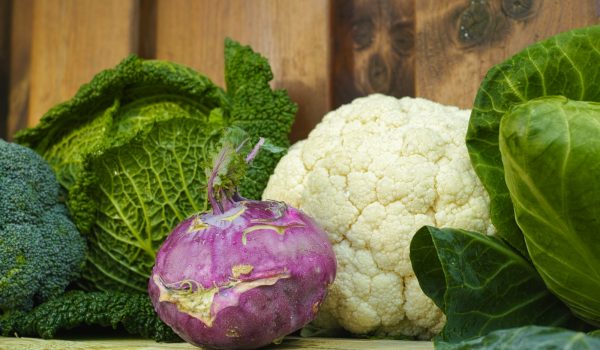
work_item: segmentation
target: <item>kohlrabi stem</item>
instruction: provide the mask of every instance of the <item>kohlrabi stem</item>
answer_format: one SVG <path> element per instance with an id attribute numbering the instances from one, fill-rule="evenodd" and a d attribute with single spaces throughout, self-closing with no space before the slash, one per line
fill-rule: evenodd
<path id="1" fill-rule="evenodd" d="M 214 182 L 220 169 L 224 162 L 227 153 L 228 151 L 226 146 L 220 152 L 216 161 L 213 165 L 212 171 L 208 180 L 208 185 L 207 196 L 212 208 L 214 214 L 223 214 L 223 209 L 218 201 L 216 200 L 214 192 Z"/>
<path id="2" fill-rule="evenodd" d="M 212 171 L 209 177 L 207 187 L 207 196 L 212 208 L 213 214 L 219 215 L 222 214 L 233 207 L 237 201 L 243 200 L 243 197 L 240 196 L 237 190 L 237 184 L 235 184 L 235 188 L 231 189 L 224 188 L 220 188 L 217 194 L 215 192 L 214 183 L 223 166 L 231 166 L 231 161 L 226 158 L 231 157 L 240 152 L 243 146 L 249 139 L 245 139 L 234 150 L 228 145 L 224 145 L 215 162 L 214 162 Z M 253 148 L 245 158 L 245 163 L 250 164 L 257 155 L 260 149 L 265 144 L 265 139 L 261 137 Z"/>
<path id="3" fill-rule="evenodd" d="M 247 156 L 245 160 L 247 164 L 250 164 L 256 156 L 258 154 L 259 150 L 263 145 L 265 143 L 265 139 L 261 137 L 260 137 L 258 142 Z"/>

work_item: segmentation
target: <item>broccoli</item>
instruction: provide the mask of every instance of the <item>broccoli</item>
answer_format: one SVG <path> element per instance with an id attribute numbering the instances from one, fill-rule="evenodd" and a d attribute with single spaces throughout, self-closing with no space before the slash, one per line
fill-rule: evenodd
<path id="1" fill-rule="evenodd" d="M 73 290 L 38 306 L 30 312 L 16 312 L 0 320 L 0 331 L 3 336 L 38 336 L 46 339 L 55 337 L 59 331 L 71 329 L 82 325 L 121 328 L 131 334 L 153 339 L 160 342 L 172 342 L 181 340 L 168 325 L 164 324 L 156 315 L 148 295 L 144 293 L 106 292 L 88 292 Z"/>
<path id="2" fill-rule="evenodd" d="M 63 293 L 68 284 L 79 276 L 85 257 L 86 243 L 69 217 L 67 209 L 63 202 L 60 185 L 50 167 L 43 158 L 29 148 L 0 140 L 0 313 L 8 313 L 19 310 L 25 311 L 30 309 L 35 305 Z"/>

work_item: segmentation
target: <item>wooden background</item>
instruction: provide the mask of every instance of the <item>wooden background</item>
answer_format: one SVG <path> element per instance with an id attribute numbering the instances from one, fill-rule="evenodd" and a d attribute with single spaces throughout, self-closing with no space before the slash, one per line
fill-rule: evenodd
<path id="1" fill-rule="evenodd" d="M 305 137 L 327 111 L 362 95 L 377 92 L 398 96 L 421 96 L 443 103 L 469 108 L 482 78 L 490 67 L 532 43 L 565 30 L 600 23 L 600 0 L 101 0 L 0 0 L 0 137 L 9 139 L 17 129 L 34 125 L 48 108 L 71 97 L 82 83 L 89 81 L 96 72 L 115 65 L 128 54 L 134 53 L 146 58 L 168 59 L 193 67 L 223 85 L 223 38 L 228 36 L 251 46 L 269 59 L 275 75 L 274 86 L 286 88 L 300 108 L 291 138 L 297 140 Z"/>

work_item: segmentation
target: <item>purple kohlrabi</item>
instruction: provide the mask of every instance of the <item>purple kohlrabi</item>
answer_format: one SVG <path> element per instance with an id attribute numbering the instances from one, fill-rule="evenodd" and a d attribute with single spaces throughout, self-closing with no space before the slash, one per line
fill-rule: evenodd
<path id="1" fill-rule="evenodd" d="M 335 276 L 336 260 L 326 233 L 306 214 L 281 202 L 248 200 L 239 196 L 235 187 L 227 186 L 224 176 L 231 173 L 233 167 L 252 160 L 258 148 L 254 149 L 245 160 L 239 157 L 239 149 L 225 145 L 215 162 L 208 183 L 208 196 L 213 211 L 193 215 L 179 224 L 164 242 L 157 254 L 149 285 L 149 293 L 158 316 L 186 341 L 202 347 L 222 349 L 249 349 L 261 347 L 297 330 L 313 320 Z"/>

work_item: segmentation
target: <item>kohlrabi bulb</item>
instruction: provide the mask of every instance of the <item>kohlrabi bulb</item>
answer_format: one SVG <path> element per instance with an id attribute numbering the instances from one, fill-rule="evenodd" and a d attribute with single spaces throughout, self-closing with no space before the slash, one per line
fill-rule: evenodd
<path id="1" fill-rule="evenodd" d="M 235 190 L 230 192 L 225 188 L 215 186 L 218 174 L 224 166 L 232 166 L 233 162 L 223 160 L 235 153 L 231 149 L 217 159 L 209 180 L 209 197 L 213 210 L 195 215 L 179 223 L 159 249 L 149 283 L 149 293 L 158 316 L 186 341 L 202 347 L 220 349 L 249 349 L 261 347 L 279 339 L 301 328 L 314 319 L 330 285 L 335 280 L 336 260 L 326 233 L 306 214 L 281 202 L 248 200 L 239 196 Z"/>

